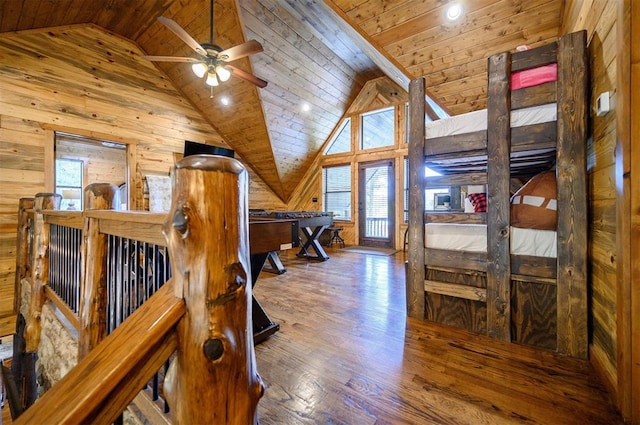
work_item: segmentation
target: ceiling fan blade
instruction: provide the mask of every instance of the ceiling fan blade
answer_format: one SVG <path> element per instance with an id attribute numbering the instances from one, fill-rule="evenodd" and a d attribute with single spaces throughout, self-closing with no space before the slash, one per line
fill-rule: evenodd
<path id="1" fill-rule="evenodd" d="M 176 62 L 187 62 L 192 63 L 203 62 L 203 61 L 195 58 L 185 57 L 163 56 L 152 56 L 142 55 L 141 58 L 152 61 Z"/>
<path id="2" fill-rule="evenodd" d="M 222 51 L 218 53 L 218 58 L 228 62 L 229 61 L 233 61 L 253 54 L 258 53 L 263 51 L 263 47 L 257 40 L 251 40 L 231 48 Z"/>
<path id="3" fill-rule="evenodd" d="M 168 28 L 175 34 L 184 42 L 191 48 L 199 54 L 206 56 L 207 54 L 206 50 L 185 31 L 178 23 L 171 19 L 161 16 L 157 18 L 157 19 Z"/>
<path id="4" fill-rule="evenodd" d="M 245 80 L 261 88 L 266 87 L 268 83 L 264 80 L 257 77 L 238 68 L 228 64 L 224 66 L 233 72 L 231 73 L 237 77 Z"/>

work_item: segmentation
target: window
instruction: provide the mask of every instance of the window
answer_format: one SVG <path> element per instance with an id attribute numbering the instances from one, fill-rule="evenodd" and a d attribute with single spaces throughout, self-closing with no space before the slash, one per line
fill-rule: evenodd
<path id="1" fill-rule="evenodd" d="M 55 173 L 56 187 L 55 191 L 62 196 L 60 210 L 82 210 L 83 176 L 83 168 L 84 164 L 82 160 L 60 159 L 56 159 Z"/>
<path id="2" fill-rule="evenodd" d="M 323 199 L 323 207 L 325 212 L 333 212 L 335 220 L 351 220 L 351 165 L 342 166 L 326 167 L 322 169 Z"/>
<path id="3" fill-rule="evenodd" d="M 395 123 L 394 114 L 394 108 L 392 107 L 364 114 L 361 117 L 361 149 L 368 149 L 394 145 Z"/>
<path id="4" fill-rule="evenodd" d="M 350 126 L 351 118 L 346 118 L 330 143 L 329 146 L 325 152 L 325 156 L 326 155 L 349 152 L 351 151 L 351 124 Z"/>
<path id="5" fill-rule="evenodd" d="M 409 203 L 409 163 L 408 158 L 405 157 L 404 162 L 404 197 L 403 201 L 404 209 L 404 222 L 408 223 Z M 432 210 L 436 209 L 435 200 L 435 195 L 443 193 L 449 194 L 449 190 L 448 186 L 443 188 L 433 188 L 425 189 L 425 210 Z M 425 177 L 434 176 L 440 176 L 441 174 L 425 166 L 424 173 Z"/>

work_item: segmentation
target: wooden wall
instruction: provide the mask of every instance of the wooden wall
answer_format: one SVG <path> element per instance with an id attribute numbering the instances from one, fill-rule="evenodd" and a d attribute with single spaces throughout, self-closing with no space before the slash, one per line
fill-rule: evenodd
<path id="1" fill-rule="evenodd" d="M 140 51 L 135 45 L 94 26 L 75 26 L 30 32 L 0 34 L 0 177 L 0 317 L 12 314 L 18 200 L 22 197 L 30 197 L 39 192 L 53 190 L 53 148 L 54 130 L 112 140 L 129 145 L 130 187 L 137 188 L 134 208 L 142 205 L 142 178 L 147 174 L 167 174 L 174 163 L 174 154 L 182 153 L 184 139 L 226 146 L 224 141 L 201 116 L 151 64 L 139 58 Z M 251 207 L 286 207 L 252 174 L 250 199 Z M 14 330 L 12 324 L 8 330 L 0 329 L 0 336 Z"/>
<path id="2" fill-rule="evenodd" d="M 84 172 L 83 185 L 86 186 L 93 183 L 112 183 L 118 186 L 127 181 L 127 154 L 126 149 L 122 149 L 103 146 L 99 143 L 84 142 L 80 140 L 61 137 L 57 136 L 55 142 L 55 159 L 71 159 L 82 160 L 84 165 Z"/>
<path id="3" fill-rule="evenodd" d="M 359 237 L 358 223 L 358 209 L 353 206 L 358 205 L 358 164 L 365 162 L 389 159 L 394 162 L 395 176 L 395 239 L 394 244 L 397 249 L 402 249 L 404 230 L 407 226 L 403 217 L 403 193 L 404 159 L 407 155 L 407 147 L 405 135 L 405 106 L 409 95 L 402 89 L 386 77 L 381 77 L 370 81 L 365 85 L 347 111 L 344 118 L 351 117 L 351 133 L 352 137 L 351 152 L 326 156 L 321 155 L 317 158 L 302 183 L 298 188 L 293 199 L 299 198 L 295 206 L 306 207 L 311 210 L 322 210 L 322 167 L 334 165 L 345 165 L 350 164 L 352 168 L 351 184 L 352 210 L 352 219 L 348 221 L 339 221 L 338 223 L 344 230 L 340 233 L 347 245 L 357 245 Z M 359 149 L 360 117 L 362 113 L 384 108 L 390 106 L 395 106 L 395 116 L 396 128 L 394 145 L 387 147 L 372 149 L 364 151 Z M 312 201 L 313 197 L 318 199 L 317 204 Z M 335 129 L 340 127 L 340 122 Z"/>
<path id="4" fill-rule="evenodd" d="M 569 1 L 566 17 L 572 21 L 565 23 L 566 33 L 585 28 L 588 32 L 591 84 L 590 138 L 588 144 L 589 213 L 590 219 L 589 231 L 590 281 L 590 355 L 598 358 L 610 380 L 616 375 L 616 324 L 615 320 L 616 302 L 616 203 L 615 170 L 616 120 L 614 111 L 600 117 L 596 116 L 593 106 L 598 95 L 606 91 L 615 93 L 616 85 L 616 40 L 617 6 L 615 1 L 599 0 L 593 2 Z"/>

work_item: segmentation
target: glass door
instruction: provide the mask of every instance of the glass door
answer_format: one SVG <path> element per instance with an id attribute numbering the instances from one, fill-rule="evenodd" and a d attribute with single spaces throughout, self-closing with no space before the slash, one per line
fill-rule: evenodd
<path id="1" fill-rule="evenodd" d="M 394 170 L 393 161 L 386 160 L 359 164 L 359 245 L 364 246 L 394 248 Z"/>

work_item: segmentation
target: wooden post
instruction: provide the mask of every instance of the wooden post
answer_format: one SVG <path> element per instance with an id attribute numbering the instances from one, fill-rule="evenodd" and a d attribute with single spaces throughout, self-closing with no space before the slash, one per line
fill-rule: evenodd
<path id="1" fill-rule="evenodd" d="M 18 368 L 21 374 L 16 376 L 19 384 L 19 390 L 21 395 L 22 407 L 26 408 L 33 404 L 37 398 L 35 364 L 41 331 L 41 314 L 45 299 L 44 287 L 48 284 L 49 256 L 49 226 L 45 222 L 41 210 L 58 209 L 61 201 L 61 195 L 53 193 L 38 193 L 35 197 L 34 205 L 36 210 L 33 222 L 33 232 L 31 266 L 30 297 L 24 333 L 24 352 L 15 353 L 13 361 L 21 363 Z"/>
<path id="2" fill-rule="evenodd" d="M 164 383 L 174 422 L 178 424 L 212 423 L 219 424 L 257 424 L 257 404 L 263 393 L 263 383 L 257 372 L 251 322 L 251 277 L 248 230 L 248 173 L 238 161 L 230 158 L 209 156 L 190 156 L 183 159 L 176 165 L 171 209 L 163 230 L 168 243 L 174 278 L 176 296 L 185 299 L 187 313 L 178 326 L 178 350 Z"/>
<path id="3" fill-rule="evenodd" d="M 36 352 L 40 337 L 41 327 L 40 318 L 43 304 L 45 300 L 44 291 L 44 287 L 48 282 L 48 270 L 49 227 L 45 224 L 43 216 L 39 211 L 50 209 L 58 209 L 61 201 L 61 195 L 53 193 L 37 193 L 34 201 L 36 212 L 34 219 L 34 223 L 32 247 L 32 258 L 31 293 L 29 309 L 29 317 L 24 319 L 28 320 L 25 332 L 26 352 Z"/>
<path id="4" fill-rule="evenodd" d="M 34 208 L 37 210 L 57 210 L 59 209 L 62 197 L 60 194 L 54 193 L 38 193 L 35 195 Z"/>
<path id="5" fill-rule="evenodd" d="M 424 171 L 425 133 L 425 82 L 423 78 L 410 81 L 409 92 L 409 121 L 410 125 L 409 132 L 409 193 L 415 195 L 409 197 L 409 223 L 408 227 L 409 237 L 408 262 L 406 283 L 407 311 L 408 316 L 423 320 L 425 316 L 425 291 L 424 287 L 426 275 L 425 267 L 424 212 L 425 208 L 424 189 L 425 182 Z"/>
<path id="6" fill-rule="evenodd" d="M 511 340 L 510 329 L 510 279 L 511 275 L 510 264 L 510 162 L 511 140 L 510 117 L 510 89 L 511 57 L 508 52 L 489 57 L 488 61 L 489 87 L 487 110 L 489 126 L 487 132 L 487 176 L 488 186 L 487 209 L 487 332 L 490 336 L 507 341 Z"/>
<path id="7" fill-rule="evenodd" d="M 29 256 L 29 226 L 30 228 L 28 210 L 34 208 L 34 198 L 21 198 L 19 202 L 17 236 L 16 261 L 14 295 L 14 313 L 18 314 L 20 310 L 21 300 L 21 281 L 25 278 L 30 267 Z"/>
<path id="8" fill-rule="evenodd" d="M 106 335 L 107 323 L 106 259 L 107 253 L 107 235 L 100 233 L 98 219 L 85 217 L 83 225 L 83 242 L 81 250 L 82 259 L 79 316 L 80 322 L 78 352 L 79 360 L 86 356 Z M 115 209 L 116 205 L 118 187 L 110 183 L 93 183 L 84 189 L 85 210 Z"/>
<path id="9" fill-rule="evenodd" d="M 557 350 L 562 353 L 586 359 L 588 354 L 587 279 L 587 211 L 586 152 L 588 101 L 587 53 L 586 30 L 566 35 L 559 40 L 558 55 L 558 114 L 557 121 L 558 131 L 557 159 L 558 221 L 557 229 L 558 245 L 557 268 Z"/>

